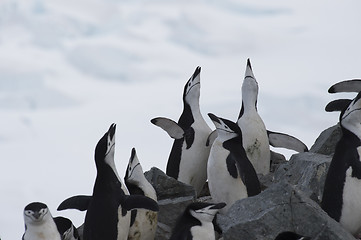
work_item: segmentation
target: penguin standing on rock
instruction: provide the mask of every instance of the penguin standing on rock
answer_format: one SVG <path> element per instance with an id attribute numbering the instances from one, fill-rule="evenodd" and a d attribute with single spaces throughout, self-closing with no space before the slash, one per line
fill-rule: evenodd
<path id="1" fill-rule="evenodd" d="M 342 110 L 339 119 L 342 132 L 341 138 L 337 144 L 335 150 L 326 178 L 321 205 L 322 209 L 331 217 L 337 221 L 347 230 L 355 236 L 359 235 L 361 231 L 361 141 L 361 91 L 353 100 L 336 100 L 327 105 L 326 111 L 338 111 Z M 353 90 L 361 90 L 361 84 L 354 81 L 346 81 L 333 85 L 328 92 L 339 92 Z"/>
<path id="2" fill-rule="evenodd" d="M 209 113 L 209 116 L 215 125 L 217 133 L 217 137 L 212 145 L 208 162 L 207 172 L 208 174 L 208 183 L 212 199 L 217 202 L 224 202 L 228 205 L 220 211 L 224 214 L 237 200 L 256 195 L 261 192 L 260 184 L 256 172 L 248 158 L 245 150 L 242 144 L 242 134 L 241 130 L 237 124 L 229 120 L 217 117 L 213 114 Z"/>
<path id="3" fill-rule="evenodd" d="M 257 173 L 265 175 L 269 173 L 271 157 L 270 145 L 274 147 L 280 147 L 302 152 L 309 151 L 306 145 L 295 137 L 282 133 L 270 131 L 266 130 L 265 124 L 258 113 L 257 108 L 258 89 L 259 88 L 251 66 L 250 60 L 248 58 L 245 75 L 242 86 L 242 105 L 237 122 L 242 131 L 243 141 L 243 146 L 249 159 L 253 165 Z"/>
<path id="4" fill-rule="evenodd" d="M 221 203 L 215 204 L 203 202 L 195 202 L 188 205 L 184 212 L 178 219 L 173 230 L 171 235 L 170 240 L 215 240 L 215 234 L 214 229 L 213 220 L 218 211 L 226 206 L 226 203 Z"/>
<path id="5" fill-rule="evenodd" d="M 99 141 L 95 150 L 95 160 L 97 171 L 97 175 L 94 186 L 92 196 L 75 196 L 65 200 L 59 205 L 58 210 L 73 208 L 83 211 L 87 209 L 84 226 L 83 236 L 84 240 L 126 240 L 128 236 L 130 224 L 130 215 L 128 211 L 138 208 L 145 208 L 154 211 L 158 211 L 158 205 L 156 201 L 147 197 L 138 195 L 129 195 L 122 189 L 126 189 L 123 185 L 116 170 L 114 161 L 115 139 L 115 133 L 116 125 L 112 124 L 109 129 Z"/>
<path id="6" fill-rule="evenodd" d="M 143 171 L 142 167 L 138 159 L 135 149 L 133 147 L 131 154 L 126 173 L 124 181 L 131 195 L 142 195 L 150 198 L 157 202 L 157 197 L 156 192 L 152 185 L 148 181 L 145 177 Z M 131 223 L 130 227 L 128 240 L 154 240 L 157 226 L 157 212 L 149 210 L 143 209 L 136 209 L 131 211 Z"/>
<path id="7" fill-rule="evenodd" d="M 204 119 L 201 114 L 199 105 L 200 91 L 200 74 L 201 68 L 197 67 L 195 71 L 184 87 L 183 96 L 183 111 L 177 123 L 167 118 L 159 117 L 151 120 L 152 123 L 166 131 L 169 135 L 171 137 L 175 139 L 171 150 L 166 169 L 166 174 L 176 179 L 181 182 L 191 185 L 195 188 L 197 195 L 200 193 L 207 179 L 207 161 L 210 149 L 210 145 L 207 145 L 207 139 L 212 131 Z"/>

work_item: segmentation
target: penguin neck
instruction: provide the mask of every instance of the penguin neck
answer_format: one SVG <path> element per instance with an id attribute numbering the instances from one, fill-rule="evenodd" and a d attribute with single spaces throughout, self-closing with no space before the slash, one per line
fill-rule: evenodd
<path id="1" fill-rule="evenodd" d="M 195 118 L 194 113 L 192 108 L 188 103 L 184 102 L 184 106 L 183 111 L 180 117 L 178 122 L 179 126 L 185 129 L 189 128 L 193 123 Z M 200 115 L 199 106 L 197 111 L 194 112 L 199 112 Z M 197 113 L 196 114 L 197 116 Z"/>
<path id="2" fill-rule="evenodd" d="M 49 216 L 45 216 L 46 219 L 43 220 L 42 223 L 38 224 L 26 224 L 26 225 L 27 230 L 26 231 L 30 233 L 30 232 L 38 238 L 40 234 L 45 236 L 43 237 L 46 239 L 60 240 L 61 238 L 57 227 L 50 213 Z"/>
<path id="3" fill-rule="evenodd" d="M 114 186 L 117 185 L 121 186 L 121 183 L 119 179 L 117 174 L 113 171 L 112 167 L 106 164 L 105 164 L 100 167 L 97 168 L 97 174 L 96 181 L 94 185 L 94 192 L 93 194 L 96 192 L 100 192 L 101 194 L 105 192 L 113 191 L 115 189 Z"/>
<path id="4" fill-rule="evenodd" d="M 355 143 L 356 146 L 360 146 L 361 144 L 361 129 L 360 131 L 359 126 L 356 130 L 356 126 L 352 127 L 354 125 L 349 125 L 348 128 L 344 128 L 346 127 L 342 126 L 342 131 L 343 137 L 350 140 L 350 142 Z"/>
<path id="5" fill-rule="evenodd" d="M 342 131 L 345 136 L 349 136 L 352 135 L 358 138 L 358 141 L 361 141 L 361 124 L 357 123 L 353 123 L 343 124 L 341 122 L 342 130 Z"/>
<path id="6" fill-rule="evenodd" d="M 249 84 L 249 82 L 245 80 L 242 86 L 242 107 L 243 107 L 245 112 L 254 111 L 258 112 L 257 111 L 257 103 L 258 91 L 258 87 L 253 84 Z"/>

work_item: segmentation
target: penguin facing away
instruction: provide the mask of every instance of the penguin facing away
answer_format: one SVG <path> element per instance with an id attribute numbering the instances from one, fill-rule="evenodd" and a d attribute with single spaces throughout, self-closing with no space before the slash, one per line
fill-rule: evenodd
<path id="1" fill-rule="evenodd" d="M 245 75 L 242 86 L 242 105 L 237 122 L 242 131 L 243 139 L 243 146 L 249 159 L 253 165 L 257 173 L 265 175 L 269 173 L 271 157 L 270 145 L 274 147 L 280 147 L 297 151 L 298 152 L 304 152 L 309 150 L 306 145 L 295 137 L 282 133 L 267 130 L 263 121 L 257 111 L 257 101 L 259 88 L 251 66 L 250 60 L 248 58 Z"/>
<path id="2" fill-rule="evenodd" d="M 217 117 L 213 114 L 209 113 L 209 116 L 215 125 L 217 133 L 217 137 L 212 145 L 208 162 L 207 172 L 208 174 L 208 183 L 212 199 L 217 202 L 224 202 L 228 205 L 220 211 L 224 214 L 237 200 L 256 195 L 261 192 L 260 184 L 255 170 L 248 158 L 245 150 L 242 144 L 242 134 L 241 130 L 237 124 L 229 120 Z"/>
<path id="3" fill-rule="evenodd" d="M 208 137 L 212 131 L 202 116 L 200 110 L 199 102 L 200 94 L 200 74 L 201 68 L 197 67 L 194 73 L 184 86 L 183 97 L 183 111 L 177 123 L 171 119 L 160 117 L 152 119 L 151 122 L 164 130 L 169 134 L 169 136 L 175 139 L 168 159 L 166 170 L 166 174 L 182 182 L 193 186 L 198 194 L 200 193 L 207 179 L 207 161 L 209 154 L 210 146 L 206 144 Z"/>
<path id="4" fill-rule="evenodd" d="M 327 111 L 338 111 L 342 109 L 339 119 L 342 132 L 341 138 L 337 144 L 335 150 L 326 178 L 321 205 L 322 209 L 331 217 L 340 223 L 348 231 L 355 236 L 361 232 L 361 203 L 361 163 L 360 159 L 361 153 L 361 92 L 356 96 L 345 109 L 344 105 L 350 100 L 337 100 L 330 103 L 326 108 Z"/>
<path id="5" fill-rule="evenodd" d="M 23 214 L 24 214 L 25 232 L 22 237 L 22 240 L 37 240 L 42 239 L 61 240 L 61 236 L 59 232 L 56 224 L 46 204 L 39 202 L 32 202 L 25 207 Z"/>
<path id="6" fill-rule="evenodd" d="M 56 224 L 62 240 L 76 240 L 80 239 L 78 232 L 78 231 L 76 228 L 68 218 L 58 216 L 60 217 L 54 217 L 54 221 Z"/>
<path id="7" fill-rule="evenodd" d="M 145 177 L 143 171 L 142 167 L 137 156 L 135 148 L 133 148 L 131 154 L 128 165 L 124 181 L 131 195 L 136 195 L 136 194 L 145 196 L 157 201 L 157 197 L 156 192 L 152 185 L 148 181 Z M 152 211 L 144 209 L 136 209 L 131 211 L 131 223 L 129 233 L 128 240 L 153 240 L 155 237 L 157 225 L 157 212 Z"/>
<path id="8" fill-rule="evenodd" d="M 87 210 L 85 218 L 83 236 L 84 240 L 124 240 L 128 238 L 130 222 L 130 216 L 127 212 L 136 208 L 146 208 L 154 211 L 158 211 L 158 204 L 154 200 L 144 196 L 134 196 L 126 195 L 123 189 L 121 181 L 117 173 L 114 161 L 115 139 L 115 133 L 116 125 L 112 124 L 109 129 L 99 141 L 95 150 L 95 161 L 97 170 L 97 174 L 93 190 L 92 196 L 76 196 L 66 199 L 59 205 L 58 210 L 71 209 L 69 208 L 77 209 L 82 211 Z"/>
<path id="9" fill-rule="evenodd" d="M 182 215 L 180 215 L 174 227 L 171 235 L 170 240 L 210 240 L 215 239 L 214 226 L 212 222 L 215 216 L 219 210 L 225 207 L 226 203 L 221 203 L 215 204 L 203 202 L 195 202 L 188 205 Z"/>

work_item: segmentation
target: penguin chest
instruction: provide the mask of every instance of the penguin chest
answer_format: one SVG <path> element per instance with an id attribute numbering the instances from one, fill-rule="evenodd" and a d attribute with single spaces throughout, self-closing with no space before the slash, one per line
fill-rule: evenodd
<path id="1" fill-rule="evenodd" d="M 239 120 L 238 123 L 242 131 L 242 136 L 243 146 L 249 159 L 254 167 L 257 173 L 265 174 L 269 174 L 270 162 L 270 149 L 267 131 L 264 124 L 262 120 L 258 114 L 243 115 Z"/>
<path id="2" fill-rule="evenodd" d="M 345 181 L 343 192 L 343 201 L 340 222 L 340 224 L 346 229 L 354 235 L 360 232 L 361 228 L 361 180 L 356 178 L 357 177 L 352 177 L 352 169 L 350 166 L 346 172 L 346 176 Z"/>
<path id="3" fill-rule="evenodd" d="M 191 126 L 194 130 L 194 139 L 192 145 L 187 147 L 186 141 L 183 142 L 182 149 L 181 159 L 179 167 L 179 171 L 178 180 L 185 183 L 189 184 L 195 187 L 195 189 L 199 194 L 207 178 L 207 163 L 209 155 L 210 147 L 206 147 L 206 142 L 211 130 L 208 126 L 196 122 Z"/>
<path id="4" fill-rule="evenodd" d="M 130 226 L 130 212 L 127 212 L 125 216 L 122 215 L 122 208 L 123 207 L 119 206 L 118 210 L 118 214 L 117 233 L 117 240 L 127 240 L 128 238 Z"/>
<path id="5" fill-rule="evenodd" d="M 128 240 L 153 240 L 155 236 L 157 225 L 157 212 L 155 212 L 143 209 L 137 209 L 137 215 L 133 225 L 132 226 L 129 231 L 129 235 Z"/>
<path id="6" fill-rule="evenodd" d="M 56 223 L 52 224 L 48 223 L 50 224 L 43 224 L 39 226 L 35 227 L 32 227 L 28 226 L 25 234 L 24 237 L 25 240 L 50 240 L 48 239 L 57 240 L 61 240 L 60 234 L 59 233 L 55 224 Z"/>
<path id="7" fill-rule="evenodd" d="M 192 236 L 192 240 L 205 240 L 203 239 L 211 240 L 215 239 L 215 236 L 213 224 L 214 223 L 210 222 L 205 223 L 203 222 L 201 226 L 194 226 L 190 229 L 191 231 Z"/>
<path id="8" fill-rule="evenodd" d="M 223 202 L 228 203 L 226 207 L 219 211 L 223 213 L 227 211 L 231 206 L 234 202 L 240 199 L 248 197 L 247 190 L 245 185 L 240 177 L 234 178 L 230 175 L 227 167 L 226 160 L 230 152 L 226 149 L 223 148 L 222 143 L 216 140 L 212 146 L 211 150 L 207 169 L 208 177 L 208 181 L 210 192 L 212 197 L 215 202 Z"/>

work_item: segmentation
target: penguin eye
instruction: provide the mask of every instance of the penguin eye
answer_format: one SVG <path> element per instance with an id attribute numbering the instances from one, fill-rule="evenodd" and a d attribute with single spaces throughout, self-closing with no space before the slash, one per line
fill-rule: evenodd
<path id="1" fill-rule="evenodd" d="M 33 213 L 34 212 L 30 210 L 26 210 L 25 213 L 27 215 L 32 215 Z"/>
<path id="2" fill-rule="evenodd" d="M 189 82 L 188 86 L 190 87 L 191 86 L 191 82 Z"/>

